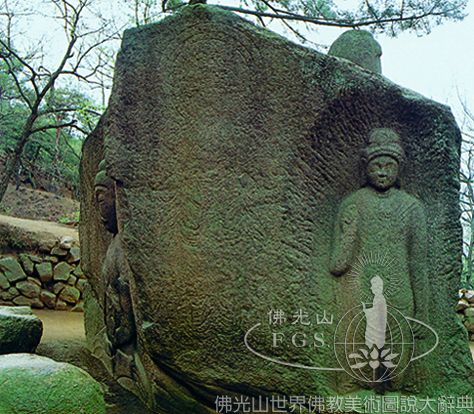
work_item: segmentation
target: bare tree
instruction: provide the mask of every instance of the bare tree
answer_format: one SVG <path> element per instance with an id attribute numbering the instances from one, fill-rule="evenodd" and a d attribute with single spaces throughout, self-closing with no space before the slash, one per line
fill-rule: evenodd
<path id="1" fill-rule="evenodd" d="M 463 228 L 463 284 L 470 285 L 474 285 L 474 189 L 474 116 L 470 111 L 465 102 L 461 101 L 464 114 L 464 120 L 462 128 L 462 133 L 463 139 L 462 143 L 460 176 L 461 186 L 460 204 L 461 208 L 461 221 Z"/>
<path id="2" fill-rule="evenodd" d="M 133 8 L 133 17 L 134 23 L 137 27 L 142 25 L 151 23 L 161 15 L 161 10 L 158 10 L 158 0 L 125 0 L 125 4 L 130 4 Z"/>
<path id="3" fill-rule="evenodd" d="M 105 73 L 104 68 L 109 62 L 98 51 L 111 40 L 117 39 L 121 29 L 114 28 L 112 22 L 104 20 L 100 15 L 94 15 L 95 27 L 89 27 L 86 15 L 92 13 L 94 0 L 49 0 L 49 5 L 54 9 L 54 17 L 62 24 L 66 46 L 63 54 L 54 68 L 47 68 L 44 63 L 45 59 L 44 51 L 40 46 L 32 52 L 21 52 L 15 48 L 13 29 L 15 20 L 24 15 L 15 8 L 19 4 L 8 0 L 4 0 L 0 17 L 0 61 L 6 66 L 7 74 L 13 81 L 18 93 L 18 97 L 25 105 L 28 110 L 20 133 L 6 160 L 0 167 L 0 203 L 5 194 L 8 184 L 20 166 L 22 154 L 26 145 L 35 134 L 51 130 L 57 130 L 56 136 L 59 142 L 62 128 L 74 128 L 82 130 L 73 114 L 76 108 L 63 102 L 59 105 L 55 105 L 54 94 L 56 85 L 61 78 L 73 77 L 77 80 L 103 88 L 103 81 L 97 80 Z M 51 115 L 55 121 L 50 123 Z"/>

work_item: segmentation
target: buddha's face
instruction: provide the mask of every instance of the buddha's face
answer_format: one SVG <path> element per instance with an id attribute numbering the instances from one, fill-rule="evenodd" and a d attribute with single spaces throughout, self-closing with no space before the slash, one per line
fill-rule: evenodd
<path id="1" fill-rule="evenodd" d="M 380 280 L 372 280 L 371 283 L 371 290 L 375 295 L 379 294 L 383 294 L 383 282 Z"/>
<path id="2" fill-rule="evenodd" d="M 368 182 L 371 186 L 377 190 L 381 191 L 385 191 L 394 186 L 397 180 L 399 173 L 399 163 L 393 158 L 389 156 L 384 155 L 373 158 L 368 164 L 367 169 Z"/>
<path id="3" fill-rule="evenodd" d="M 111 187 L 100 185 L 95 186 L 95 199 L 97 203 L 101 219 L 106 229 L 113 234 L 117 233 L 116 213 L 115 202 L 115 190 L 112 185 Z"/>

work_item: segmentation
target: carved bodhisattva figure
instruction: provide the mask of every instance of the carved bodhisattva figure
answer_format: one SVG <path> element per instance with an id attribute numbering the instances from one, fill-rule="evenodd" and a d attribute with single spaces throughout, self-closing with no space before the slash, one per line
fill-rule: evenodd
<path id="1" fill-rule="evenodd" d="M 374 279 L 378 287 L 375 292 L 380 296 L 383 288 L 383 294 L 390 313 L 397 313 L 426 322 L 427 279 L 425 274 L 427 237 L 425 212 L 421 202 L 415 197 L 400 189 L 399 174 L 404 154 L 398 134 L 391 129 L 381 128 L 372 131 L 364 156 L 366 166 L 367 182 L 365 186 L 346 197 L 341 204 L 337 216 L 330 262 L 330 270 L 332 274 L 341 278 L 341 288 L 348 293 L 344 305 L 357 311 L 361 305 L 365 312 L 373 314 L 377 309 L 370 304 L 377 302 L 377 296 L 374 292 Z M 422 326 L 418 324 L 414 329 L 414 337 L 421 339 L 424 333 Z M 380 341 L 370 342 L 375 346 L 384 342 L 382 337 Z M 369 331 L 377 327 L 378 320 L 374 326 L 368 326 Z M 404 335 L 410 339 L 411 333 L 409 329 Z"/>
<path id="2" fill-rule="evenodd" d="M 99 171 L 96 176 L 95 183 L 95 198 L 103 225 L 113 236 L 112 240 L 108 248 L 102 269 L 102 276 L 105 283 L 104 312 L 106 352 L 106 365 L 116 379 L 126 388 L 132 391 L 136 391 L 134 386 L 136 366 L 136 330 L 129 284 L 131 272 L 123 252 L 121 237 L 118 229 L 116 213 L 115 192 L 115 182 L 107 174 L 105 168 L 105 160 L 99 164 Z"/>

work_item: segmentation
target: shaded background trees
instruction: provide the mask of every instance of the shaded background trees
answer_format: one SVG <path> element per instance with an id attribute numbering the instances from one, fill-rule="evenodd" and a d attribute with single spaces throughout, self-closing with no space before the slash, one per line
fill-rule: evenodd
<path id="1" fill-rule="evenodd" d="M 106 2 L 98 0 L 52 0 L 34 3 L 23 0 L 3 0 L 0 16 L 0 137 L 0 202 L 4 196 L 8 183 L 25 177 L 34 186 L 36 177 L 44 173 L 52 184 L 68 183 L 76 192 L 78 178 L 77 169 L 81 143 L 104 109 L 111 83 L 114 58 L 122 31 L 127 26 L 149 24 L 177 10 L 186 3 L 179 0 L 123 0 L 112 5 L 125 15 L 114 14 Z M 365 28 L 394 36 L 403 31 L 412 30 L 420 34 L 429 33 L 431 28 L 447 20 L 462 20 L 467 0 L 394 2 L 377 0 L 353 2 L 352 8 L 340 8 L 332 0 L 241 0 L 236 6 L 229 6 L 234 2 L 216 1 L 220 7 L 254 17 L 256 22 L 266 26 L 273 21 L 279 21 L 300 40 L 305 40 L 301 27 L 324 27 Z M 28 33 L 28 18 L 39 13 L 40 6 L 46 23 L 62 28 L 62 52 L 58 54 L 51 46 L 33 42 L 26 46 L 19 38 Z"/>

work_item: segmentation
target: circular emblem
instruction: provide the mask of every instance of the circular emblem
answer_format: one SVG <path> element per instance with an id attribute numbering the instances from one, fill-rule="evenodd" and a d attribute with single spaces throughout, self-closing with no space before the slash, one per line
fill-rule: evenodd
<path id="1" fill-rule="evenodd" d="M 408 366 L 414 355 L 415 349 L 415 339 L 410 323 L 402 313 L 393 307 L 387 306 L 385 316 L 373 308 L 368 309 L 361 305 L 348 310 L 337 325 L 334 337 L 334 351 L 338 362 L 343 369 L 354 378 L 362 382 L 373 383 L 385 382 L 401 374 Z"/>

